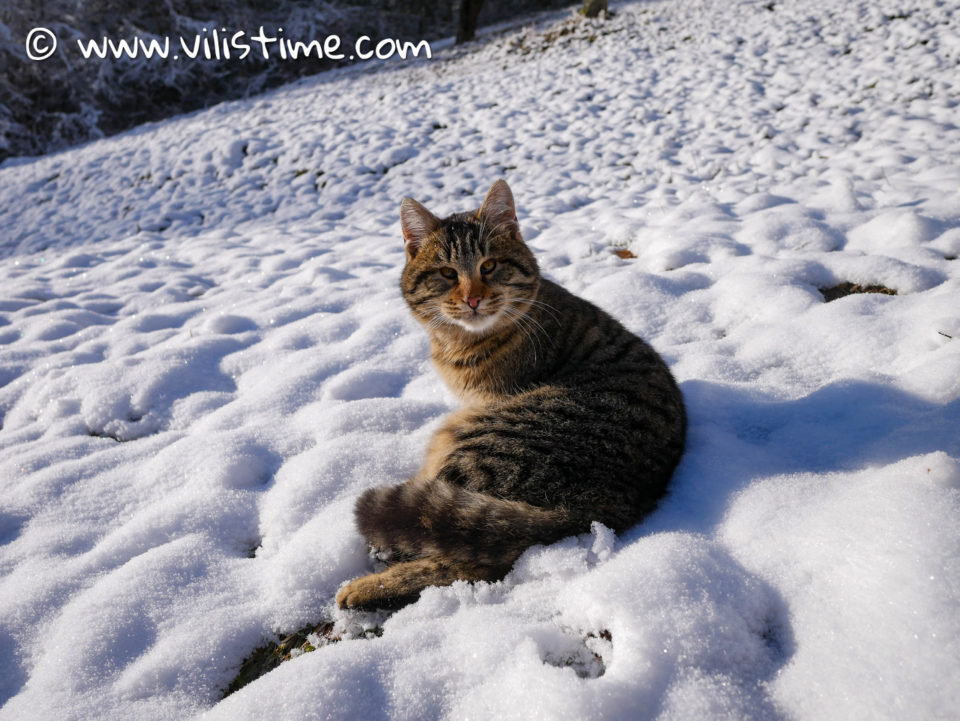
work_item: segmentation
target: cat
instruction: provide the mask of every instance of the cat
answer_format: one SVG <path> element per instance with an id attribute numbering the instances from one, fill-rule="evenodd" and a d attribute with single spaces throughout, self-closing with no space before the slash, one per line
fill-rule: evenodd
<path id="1" fill-rule="evenodd" d="M 502 578 L 525 549 L 589 530 L 595 520 L 619 532 L 635 524 L 657 505 L 684 450 L 687 420 L 682 395 L 666 364 L 650 346 L 605 312 L 540 275 L 534 255 L 521 237 L 512 193 L 505 180 L 496 181 L 478 210 L 439 218 L 410 197 L 402 200 L 400 215 L 407 257 L 400 284 L 409 309 L 430 335 L 432 359 L 442 378 L 464 403 L 433 436 L 421 471 L 403 484 L 368 489 L 355 502 L 356 528 L 388 564 L 385 570 L 352 580 L 340 589 L 336 599 L 339 607 L 364 610 L 397 608 L 416 599 L 425 587 L 465 581 L 494 581 Z"/>

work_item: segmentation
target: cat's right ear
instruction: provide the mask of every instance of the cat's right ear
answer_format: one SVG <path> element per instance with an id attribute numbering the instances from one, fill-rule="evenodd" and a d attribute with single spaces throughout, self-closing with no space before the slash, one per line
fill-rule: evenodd
<path id="1" fill-rule="evenodd" d="M 406 196 L 401 203 L 401 225 L 407 254 L 411 258 L 415 257 L 424 239 L 436 230 L 442 222 L 420 203 Z"/>

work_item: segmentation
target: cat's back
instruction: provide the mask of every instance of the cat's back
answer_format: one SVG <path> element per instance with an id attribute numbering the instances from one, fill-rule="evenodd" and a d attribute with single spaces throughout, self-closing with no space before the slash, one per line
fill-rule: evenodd
<path id="1" fill-rule="evenodd" d="M 549 339 L 548 351 L 543 359 L 544 381 L 573 387 L 618 389 L 628 393 L 639 384 L 648 390 L 679 398 L 679 390 L 665 362 L 650 345 L 597 305 L 572 293 L 554 282 L 543 279 L 533 311 Z"/>
<path id="2" fill-rule="evenodd" d="M 619 529 L 628 526 L 656 504 L 684 450 L 686 419 L 682 395 L 669 370 L 657 352 L 602 309 L 544 278 L 530 313 L 538 328 L 539 338 L 530 337 L 525 362 L 536 365 L 530 381 L 518 392 L 503 395 L 461 421 L 455 435 L 451 481 L 457 482 L 456 467 L 486 468 L 488 480 L 476 489 L 536 505 L 561 506 Z"/>

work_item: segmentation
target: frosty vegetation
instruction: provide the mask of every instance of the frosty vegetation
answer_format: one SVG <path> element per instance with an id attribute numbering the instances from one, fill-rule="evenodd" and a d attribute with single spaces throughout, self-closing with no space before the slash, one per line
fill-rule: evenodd
<path id="1" fill-rule="evenodd" d="M 375 39 L 432 40 L 452 34 L 459 10 L 456 3 L 419 0 L 298 0 L 223 2 L 212 0 L 168 0 L 164 2 L 133 3 L 117 0 L 34 0 L 5 3 L 0 8 L 0 161 L 9 156 L 36 155 L 121 131 L 141 123 L 208 106 L 223 99 L 252 96 L 268 88 L 348 62 L 311 58 L 288 63 L 276 58 L 266 60 L 252 53 L 245 61 L 169 62 L 141 57 L 84 60 L 76 51 L 76 40 L 141 37 L 145 40 L 167 36 L 194 37 L 212 29 L 256 31 L 261 24 L 272 34 L 282 27 L 287 37 L 307 40 L 334 35 L 350 40 L 366 35 Z M 62 52 L 47 60 L 35 63 L 26 58 L 24 42 L 29 30 L 37 26 L 51 29 L 62 43 L 74 51 L 68 56 Z M 478 22 L 489 23 L 539 8 L 563 5 L 559 0 L 484 0 Z"/>

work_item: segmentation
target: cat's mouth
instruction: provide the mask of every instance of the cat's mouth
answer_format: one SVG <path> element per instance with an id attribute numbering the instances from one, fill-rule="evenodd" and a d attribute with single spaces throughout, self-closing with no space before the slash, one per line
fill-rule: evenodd
<path id="1" fill-rule="evenodd" d="M 481 333 L 489 330 L 499 323 L 501 313 L 497 310 L 493 310 L 478 308 L 470 311 L 462 312 L 456 316 L 448 315 L 448 318 L 456 325 L 466 330 L 476 333 Z"/>

